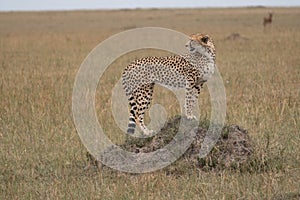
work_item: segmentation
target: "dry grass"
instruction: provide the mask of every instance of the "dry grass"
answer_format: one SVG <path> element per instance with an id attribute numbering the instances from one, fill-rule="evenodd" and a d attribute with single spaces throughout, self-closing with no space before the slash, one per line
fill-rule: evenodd
<path id="1" fill-rule="evenodd" d="M 0 193 L 1 199 L 188 199 L 247 199 L 298 198 L 300 191 L 300 132 L 300 81 L 300 8 L 272 8 L 274 19 L 272 26 L 263 31 L 262 18 L 271 9 L 257 8 L 239 9 L 160 10 L 109 11 L 28 13 L 0 13 Z M 248 130 L 257 147 L 259 159 L 270 160 L 268 170 L 251 173 L 225 170 L 218 173 L 194 171 L 188 171 L 180 176 L 168 176 L 161 171 L 148 174 L 132 175 L 117 173 L 108 174 L 100 170 L 83 170 L 86 163 L 86 149 L 81 143 L 72 121 L 71 104 L 71 96 L 76 73 L 85 56 L 100 42 L 115 33 L 131 28 L 147 26 L 159 26 L 174 29 L 187 34 L 198 32 L 206 32 L 214 36 L 217 49 L 217 62 L 225 83 L 227 98 L 227 123 L 240 125 Z M 106 129 L 109 136 L 117 142 L 124 140 L 124 135 L 116 127 L 109 111 L 111 89 L 119 78 L 123 67 L 133 58 L 162 53 L 154 51 L 139 51 L 122 57 L 113 63 L 104 80 L 100 82 L 97 97 L 97 108 L 100 121 Z M 155 101 L 165 105 L 171 116 L 179 111 L 176 105 L 167 105 L 170 92 L 160 88 L 156 90 Z M 199 99 L 203 118 L 209 117 L 210 109 L 209 94 L 205 88 Z M 234 32 L 237 32 L 249 40 L 223 40 Z"/>

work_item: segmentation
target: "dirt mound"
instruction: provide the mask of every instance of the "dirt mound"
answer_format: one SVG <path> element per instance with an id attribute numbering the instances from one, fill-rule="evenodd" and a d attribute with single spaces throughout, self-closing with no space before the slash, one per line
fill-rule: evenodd
<path id="1" fill-rule="evenodd" d="M 192 129 L 193 134 L 182 134 L 185 135 L 174 142 L 181 144 L 189 137 L 192 137 L 192 143 L 182 156 L 174 163 L 165 169 L 169 173 L 184 171 L 193 168 L 204 170 L 218 170 L 228 168 L 239 168 L 247 162 L 252 153 L 252 145 L 247 131 L 238 125 L 232 125 L 223 127 L 221 134 L 216 143 L 208 155 L 204 158 L 199 159 L 199 153 L 203 142 L 208 132 L 209 121 L 200 122 L 200 125 Z M 137 138 L 128 136 L 125 142 L 119 146 L 124 150 L 138 153 L 147 153 L 156 151 L 156 150 L 164 148 L 168 144 L 172 144 L 178 131 L 181 120 L 181 117 L 176 117 L 168 121 L 159 133 L 152 137 L 148 138 Z M 120 152 L 116 151 L 116 148 L 112 146 L 105 151 L 101 156 L 101 160 L 105 160 L 111 163 L 118 165 L 122 164 L 122 161 L 116 157 Z"/>
<path id="2" fill-rule="evenodd" d="M 244 37 L 239 33 L 235 33 L 237 32 L 233 33 L 226 37 L 225 40 L 248 40 L 248 38 Z"/>

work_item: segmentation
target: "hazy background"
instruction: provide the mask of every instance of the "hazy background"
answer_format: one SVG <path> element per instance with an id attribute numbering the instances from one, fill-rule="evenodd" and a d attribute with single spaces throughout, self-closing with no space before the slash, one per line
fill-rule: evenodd
<path id="1" fill-rule="evenodd" d="M 0 0 L 0 11 L 21 11 L 44 10 L 67 10 L 90 9 L 109 9 L 132 8 L 184 8 L 207 7 L 232 7 L 255 6 L 284 6 L 288 7 L 293 6 L 300 6 L 300 1 L 296 0 L 253 0 L 249 1 L 233 0 L 212 0 L 208 1 L 198 0 L 156 0 L 112 0 L 74 0 L 76 1 L 68 0 L 25 0 Z"/>

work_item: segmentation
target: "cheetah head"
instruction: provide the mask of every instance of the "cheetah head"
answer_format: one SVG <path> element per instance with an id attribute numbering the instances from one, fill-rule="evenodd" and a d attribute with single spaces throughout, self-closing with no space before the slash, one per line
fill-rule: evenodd
<path id="1" fill-rule="evenodd" d="M 191 53 L 197 53 L 197 52 L 213 59 L 215 59 L 215 49 L 213 41 L 209 35 L 203 34 L 194 34 L 190 36 L 190 40 L 186 43 L 186 47 L 189 51 Z"/>

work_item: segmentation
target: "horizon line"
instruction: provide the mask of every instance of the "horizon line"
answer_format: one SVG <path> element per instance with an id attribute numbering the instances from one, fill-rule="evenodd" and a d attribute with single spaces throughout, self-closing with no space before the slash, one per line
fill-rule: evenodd
<path id="1" fill-rule="evenodd" d="M 242 8 L 299 8 L 300 6 L 281 6 L 283 5 L 278 6 L 274 5 L 270 6 L 258 5 L 250 5 L 248 6 L 214 6 L 194 7 L 142 7 L 114 8 L 73 8 L 67 9 L 69 8 L 53 9 L 24 9 L 1 10 L 1 8 L 0 7 L 0 12 L 50 12 L 62 12 L 71 11 L 69 12 L 76 11 L 110 11 L 139 10 L 154 10 L 173 9 L 223 9 Z"/>

